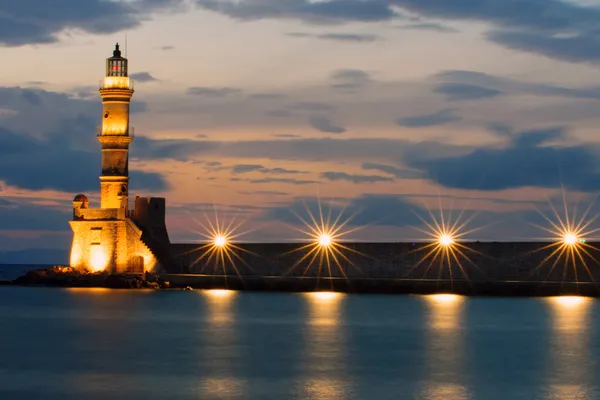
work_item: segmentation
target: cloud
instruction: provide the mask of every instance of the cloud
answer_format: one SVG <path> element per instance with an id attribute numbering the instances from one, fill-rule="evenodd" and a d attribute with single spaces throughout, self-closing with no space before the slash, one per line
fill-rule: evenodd
<path id="1" fill-rule="evenodd" d="M 568 189 L 590 192 L 600 190 L 600 177 L 598 157 L 598 149 L 588 145 L 572 146 L 565 145 L 552 147 L 548 143 L 565 138 L 564 128 L 555 127 L 514 133 L 509 136 L 509 143 L 504 148 L 479 148 L 460 156 L 425 158 L 415 153 L 410 156 L 405 157 L 404 161 L 411 167 L 422 170 L 428 178 L 448 188 L 491 191 L 527 187 L 557 188 L 563 185 Z"/>
<path id="2" fill-rule="evenodd" d="M 263 172 L 267 173 L 276 174 L 303 174 L 308 173 L 308 171 L 294 170 L 287 169 L 283 168 L 277 167 L 275 168 L 265 168 Z"/>
<path id="3" fill-rule="evenodd" d="M 0 231 L 19 230 L 17 231 L 28 230 L 59 231 L 69 229 L 68 222 L 72 217 L 72 213 L 70 203 L 64 203 L 64 210 L 54 206 L 45 206 L 38 204 L 27 198 L 9 199 L 5 199 L 0 206 Z"/>
<path id="4" fill-rule="evenodd" d="M 96 86 L 79 86 L 73 88 L 69 90 L 70 97 L 77 99 L 87 100 L 98 99 L 98 90 Z"/>
<path id="5" fill-rule="evenodd" d="M 163 51 L 168 51 L 176 49 L 175 48 L 175 46 L 169 45 L 163 45 L 165 46 L 160 46 L 156 48 Z"/>
<path id="6" fill-rule="evenodd" d="M 67 30 L 73 30 L 86 32 L 94 34 L 106 34 L 136 27 L 155 13 L 177 9 L 182 2 L 178 0 L 136 0 L 131 2 L 96 0 L 61 0 L 60 5 L 44 0 L 30 0 L 26 1 L 3 1 L 0 5 L 0 45 L 11 46 L 19 46 L 29 44 L 41 44 L 57 42 L 59 34 Z"/>
<path id="7" fill-rule="evenodd" d="M 279 167 L 271 168 L 265 168 L 264 166 L 256 164 L 240 164 L 234 165 L 231 169 L 233 174 L 240 174 L 254 172 L 258 172 L 266 174 L 304 174 L 308 171 L 292 170 Z"/>
<path id="8" fill-rule="evenodd" d="M 600 100 L 600 86 L 589 86 L 572 88 L 544 83 L 534 83 L 521 81 L 509 78 L 496 76 L 476 71 L 458 70 L 447 70 L 439 73 L 434 76 L 434 80 L 449 81 L 456 83 L 463 83 L 487 87 L 498 90 L 508 95 L 513 94 L 522 94 L 544 96 L 552 96 L 568 98 Z"/>
<path id="9" fill-rule="evenodd" d="M 496 97 L 502 94 L 502 92 L 498 90 L 470 84 L 458 83 L 443 83 L 438 85 L 434 88 L 434 92 L 436 93 L 445 95 L 446 100 L 453 101 L 478 100 Z"/>
<path id="10" fill-rule="evenodd" d="M 241 93 L 242 91 L 241 89 L 226 87 L 219 88 L 203 87 L 191 87 L 187 89 L 186 93 L 190 95 L 218 98 L 226 97 L 237 94 Z"/>
<path id="11" fill-rule="evenodd" d="M 431 18 L 456 21 L 475 21 L 482 22 L 493 27 L 486 37 L 491 41 L 509 48 L 539 54 L 558 59 L 574 62 L 600 62 L 600 57 L 598 33 L 600 29 L 600 8 L 593 5 L 585 5 L 575 1 L 557 0 L 462 0 L 458 1 L 410 0 L 372 0 L 368 1 L 346 0 L 315 1 L 307 0 L 272 0 L 250 1 L 224 0 L 195 0 L 199 6 L 240 20 L 279 19 L 294 19 L 316 24 L 337 24 L 356 21 L 367 22 L 378 22 L 404 18 L 401 12 L 407 12 L 426 19 Z M 401 29 L 433 30 L 439 32 L 452 32 L 453 28 L 434 22 L 425 22 L 401 26 Z M 297 36 L 318 35 L 299 33 Z M 347 40 L 352 40 L 353 35 L 349 35 Z"/>
<path id="12" fill-rule="evenodd" d="M 259 190 L 255 191 L 241 191 L 237 192 L 240 194 L 247 195 L 257 195 L 276 196 L 286 196 L 290 194 L 289 192 L 277 191 L 262 190 Z"/>
<path id="13" fill-rule="evenodd" d="M 300 38 L 314 38 L 324 40 L 330 40 L 344 42 L 367 43 L 378 41 L 383 39 L 380 36 L 372 34 L 362 34 L 340 33 L 335 33 L 317 34 L 298 32 L 294 32 L 286 34 L 288 36 Z"/>
<path id="14" fill-rule="evenodd" d="M 332 72 L 331 79 L 334 82 L 331 86 L 332 88 L 352 91 L 366 86 L 372 83 L 371 75 L 365 71 L 358 69 L 343 69 Z"/>
<path id="15" fill-rule="evenodd" d="M 339 204 L 334 201 L 321 200 L 321 205 L 315 198 L 295 198 L 291 203 L 271 208 L 265 211 L 260 218 L 269 221 L 276 220 L 292 224 L 303 225 L 298 216 L 310 220 L 307 208 L 313 216 L 318 216 L 321 209 L 325 217 L 330 214 L 334 220 L 340 215 L 340 222 L 348 221 L 347 226 L 394 226 L 398 227 L 417 226 L 422 224 L 415 212 L 425 216 L 427 211 L 416 205 L 405 200 L 400 196 L 372 194 L 366 194 L 356 198 L 351 199 L 344 204 Z"/>
<path id="16" fill-rule="evenodd" d="M 131 78 L 136 81 L 141 83 L 158 81 L 160 80 L 154 77 L 149 73 L 147 72 L 138 72 L 140 73 L 135 73 L 130 75 L 130 79 Z"/>
<path id="17" fill-rule="evenodd" d="M 365 170 L 375 170 L 387 173 L 401 179 L 420 179 L 424 177 L 423 173 L 419 171 L 398 168 L 394 166 L 384 164 L 370 163 L 364 163 L 361 167 Z"/>
<path id="18" fill-rule="evenodd" d="M 249 180 L 247 181 L 253 184 L 269 184 L 274 183 L 285 184 L 300 185 L 315 184 L 319 182 L 311 180 L 300 180 L 288 178 L 264 178 L 262 179 L 257 179 Z"/>
<path id="19" fill-rule="evenodd" d="M 6 104 L 19 111 L 16 115 L 0 122 L 0 179 L 8 185 L 31 190 L 52 189 L 74 192 L 99 189 L 97 178 L 101 165 L 100 146 L 95 137 L 99 104 L 85 100 L 70 99 L 65 93 L 55 93 L 37 89 L 0 88 L 0 104 Z M 167 184 L 160 174 L 131 170 L 132 189 L 164 190 Z M 36 119 L 21 117 L 35 112 Z"/>
<path id="20" fill-rule="evenodd" d="M 258 93 L 250 94 L 249 97 L 254 99 L 267 100 L 276 100 L 281 99 L 286 97 L 286 94 L 282 93 L 272 93 L 267 92 L 263 93 Z"/>
<path id="21" fill-rule="evenodd" d="M 363 183 L 393 182 L 393 178 L 375 175 L 370 175 L 350 174 L 343 172 L 325 172 L 320 175 L 324 178 L 333 181 L 346 181 L 359 184 Z"/>
<path id="22" fill-rule="evenodd" d="M 550 0 L 462 0 L 458 2 L 446 1 L 392 0 L 392 3 L 406 10 L 427 16 L 455 20 L 473 20 L 491 23 L 497 27 L 487 34 L 489 40 L 509 48 L 545 55 L 552 58 L 575 62 L 587 61 L 597 63 L 600 59 L 599 42 L 597 34 L 600 29 L 600 7 L 582 5 L 572 1 Z"/>
<path id="23" fill-rule="evenodd" d="M 297 138 L 301 137 L 300 135 L 292 134 L 272 134 L 273 137 L 286 138 Z"/>
<path id="24" fill-rule="evenodd" d="M 346 132 L 346 128 L 337 125 L 328 118 L 326 117 L 317 117 L 319 116 L 310 118 L 310 123 L 313 128 L 322 132 L 338 134 Z"/>
<path id="25" fill-rule="evenodd" d="M 418 143 L 406 140 L 379 138 L 356 138 L 350 139 L 316 138 L 302 138 L 283 140 L 211 141 L 173 139 L 159 140 L 138 136 L 136 140 L 135 154 L 147 160 L 169 159 L 188 161 L 194 158 L 207 156 L 255 159 L 288 160 L 299 160 L 315 162 L 339 160 L 340 161 L 375 159 L 395 162 L 405 156 L 417 153 L 425 157 L 436 157 L 466 154 L 473 150 L 473 146 L 460 146 L 426 141 Z"/>
<path id="26" fill-rule="evenodd" d="M 431 31 L 435 32 L 444 33 L 456 33 L 460 32 L 456 29 L 442 24 L 436 23 L 416 23 L 414 24 L 403 25 L 397 27 L 398 29 L 411 30 Z"/>
<path id="27" fill-rule="evenodd" d="M 430 209 L 418 199 L 405 196 L 373 194 L 366 194 L 350 199 L 323 199 L 319 201 L 313 197 L 298 197 L 287 203 L 274 206 L 263 211 L 260 215 L 260 221 L 277 221 L 305 228 L 303 221 L 311 221 L 310 215 L 319 217 L 321 209 L 324 218 L 334 220 L 340 215 L 339 221 L 346 222 L 341 232 L 354 231 L 343 238 L 346 240 L 373 241 L 375 236 L 377 240 L 402 241 L 428 241 L 432 239 L 425 232 L 431 231 L 420 218 L 432 224 Z M 436 208 L 439 203 L 445 220 L 452 225 L 459 218 L 460 222 L 472 221 L 464 227 L 463 232 L 473 230 L 465 236 L 465 240 L 506 240 L 510 237 L 514 240 L 544 240 L 549 234 L 540 227 L 552 228 L 539 212 L 531 209 L 533 204 L 529 203 L 527 208 L 504 212 L 483 211 L 478 209 L 456 207 L 456 200 L 443 197 L 435 200 L 433 217 L 439 222 L 440 218 L 439 212 Z M 536 208 L 554 220 L 554 216 L 547 203 L 535 204 Z M 562 200 L 552 202 L 561 215 Z M 588 215 L 595 215 L 600 211 L 596 203 Z M 573 211 L 573 204 L 569 204 L 569 209 Z M 579 206 L 586 207 L 585 202 Z M 386 227 L 393 228 L 386 231 Z"/>
<path id="28" fill-rule="evenodd" d="M 307 111 L 330 111 L 336 109 L 332 105 L 321 102 L 315 102 L 306 101 L 302 102 L 297 102 L 290 107 L 296 110 Z"/>
<path id="29" fill-rule="evenodd" d="M 241 164 L 240 165 L 236 165 L 232 167 L 232 172 L 235 174 L 240 174 L 244 173 L 253 172 L 265 168 L 261 165 L 257 165 Z"/>
<path id="30" fill-rule="evenodd" d="M 570 37 L 561 37 L 551 36 L 545 33 L 530 31 L 508 30 L 495 30 L 487 33 L 487 38 L 493 42 L 515 50 L 518 50 L 537 53 L 550 58 L 562 60 L 570 62 L 589 62 L 596 63 L 600 62 L 600 41 L 597 36 L 597 33 L 581 34 Z"/>
<path id="31" fill-rule="evenodd" d="M 459 121 L 463 118 L 453 113 L 455 109 L 444 109 L 434 113 L 415 116 L 400 118 L 395 121 L 399 126 L 416 128 L 417 127 L 426 127 L 437 126 L 447 124 L 453 122 Z"/>
<path id="32" fill-rule="evenodd" d="M 597 28 L 600 20 L 600 10 L 595 7 L 585 7 L 572 2 L 557 0 L 464 0 L 452 2 L 438 1 L 406 0 L 390 0 L 391 3 L 402 8 L 418 14 L 449 19 L 486 21 L 500 26 L 527 29 L 534 29 L 543 31 L 566 30 L 577 28 L 590 29 Z"/>
<path id="33" fill-rule="evenodd" d="M 312 23 L 339 23 L 349 21 L 357 21 L 368 22 L 389 20 L 398 16 L 387 1 L 377 0 L 366 1 L 346 0 L 332 0 L 324 2 L 315 2 L 307 0 L 289 0 L 285 1 L 277 0 L 245 1 L 225 0 L 196 0 L 197 4 L 203 8 L 220 13 L 239 20 L 258 20 L 267 18 L 290 19 L 300 20 Z"/>
<path id="34" fill-rule="evenodd" d="M 271 110 L 266 113 L 267 116 L 277 118 L 289 118 L 295 116 L 295 114 L 289 110 L 282 109 L 279 109 L 275 110 Z"/>
<path id="35" fill-rule="evenodd" d="M 23 90 L 21 94 L 25 100 L 34 106 L 39 106 L 43 103 L 41 98 L 36 91 Z"/>
<path id="36" fill-rule="evenodd" d="M 101 157 L 99 148 L 91 148 L 87 151 L 71 149 L 68 142 L 53 139 L 59 139 L 58 134 L 50 134 L 48 140 L 36 139 L 25 134 L 12 132 L 0 128 L 0 179 L 9 185 L 31 190 L 54 189 L 70 192 L 85 191 L 95 191 L 99 189 L 99 183 L 96 179 L 101 165 Z M 164 190 L 167 186 L 163 177 L 158 174 L 132 170 L 130 173 L 133 189 L 148 189 L 158 191 Z M 77 124 L 66 121 L 61 135 L 76 135 L 81 133 L 77 128 Z"/>
<path id="37" fill-rule="evenodd" d="M 198 162 L 194 162 L 194 164 L 199 164 L 203 165 L 203 168 L 205 172 L 211 173 L 216 172 L 227 169 L 222 163 L 217 161 L 208 162 L 200 161 L 196 161 Z"/>

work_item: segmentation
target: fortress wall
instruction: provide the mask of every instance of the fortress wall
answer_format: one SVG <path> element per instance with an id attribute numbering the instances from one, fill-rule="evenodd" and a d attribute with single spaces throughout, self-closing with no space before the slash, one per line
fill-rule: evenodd
<path id="1" fill-rule="evenodd" d="M 138 226 L 146 233 L 151 236 L 153 240 L 157 243 L 163 244 L 168 247 L 170 242 L 165 222 L 166 203 L 164 198 L 138 197 L 136 195 L 135 202 L 134 215 L 133 219 Z"/>
<path id="2" fill-rule="evenodd" d="M 132 260 L 133 257 L 142 257 L 144 261 L 143 270 L 150 271 L 154 271 L 157 261 L 155 256 L 141 239 L 142 233 L 129 219 L 123 225 L 119 239 L 120 242 L 124 243 L 123 249 L 124 247 L 123 256 L 126 257 L 121 259 L 120 268 L 119 272 L 123 272 L 130 271 L 138 266 L 131 264 L 135 264 Z"/>
<path id="3" fill-rule="evenodd" d="M 80 209 L 81 214 L 80 218 L 84 220 L 116 220 L 118 216 L 118 209 L 113 209 L 91 208 L 86 209 Z"/>
<path id="4" fill-rule="evenodd" d="M 433 248 L 425 243 L 343 243 L 346 249 L 338 247 L 343 256 L 330 257 L 330 270 L 324 257 L 320 266 L 318 254 L 313 263 L 309 263 L 311 256 L 300 262 L 310 249 L 301 250 L 302 244 L 290 243 L 255 243 L 237 244 L 231 251 L 232 264 L 225 256 L 225 264 L 216 254 L 211 258 L 201 246 L 196 244 L 171 244 L 173 264 L 170 270 L 175 273 L 191 273 L 217 275 L 258 277 L 265 276 L 308 277 L 327 276 L 354 279 L 399 279 L 466 280 L 478 282 L 497 281 L 511 281 L 530 282 L 543 281 L 566 282 L 594 282 L 600 279 L 600 255 L 596 248 L 600 249 L 600 243 L 577 244 L 579 248 L 586 249 L 594 258 L 581 252 L 582 260 L 577 255 L 574 263 L 569 249 L 567 261 L 565 254 L 560 258 L 556 255 L 544 262 L 558 247 L 545 248 L 553 243 L 513 242 L 471 242 L 457 247 L 470 261 L 455 251 L 459 262 L 450 255 L 450 263 L 443 251 L 437 259 L 423 257 Z"/>

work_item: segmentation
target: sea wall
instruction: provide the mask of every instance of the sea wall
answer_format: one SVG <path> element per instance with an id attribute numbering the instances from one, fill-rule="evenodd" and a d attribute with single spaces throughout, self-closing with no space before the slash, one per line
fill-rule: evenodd
<path id="1" fill-rule="evenodd" d="M 527 282 L 594 283 L 600 278 L 600 253 L 600 243 L 582 243 L 561 249 L 555 243 L 529 242 L 469 242 L 435 251 L 435 246 L 425 243 L 345 243 L 336 246 L 336 250 L 325 252 L 319 250 L 311 252 L 316 247 L 293 243 L 247 243 L 231 246 L 221 255 L 218 250 L 211 253 L 209 247 L 192 244 L 171 244 L 173 263 L 171 272 L 189 274 L 202 274 L 219 276 L 264 277 L 330 277 L 356 280 L 365 279 L 403 279 L 467 281 L 474 282 L 509 281 Z"/>
<path id="2" fill-rule="evenodd" d="M 221 289 L 272 291 L 303 291 L 326 290 L 361 293 L 386 293 L 407 294 L 452 293 L 471 295 L 514 296 L 549 296 L 573 294 L 600 297 L 600 290 L 596 282 L 600 276 L 599 243 L 578 243 L 572 247 L 546 242 L 471 242 L 442 247 L 426 243 L 342 243 L 326 251 L 311 244 L 283 243 L 248 243 L 232 245 L 225 249 L 193 244 L 172 244 L 171 249 L 173 263 L 170 274 L 161 274 L 159 279 L 169 282 L 172 288 Z"/>
<path id="3" fill-rule="evenodd" d="M 561 248 L 551 243 L 511 242 L 474 242 L 438 249 L 425 243 L 346 243 L 325 249 L 309 245 L 256 243 L 238 244 L 220 248 L 190 244 L 176 244 L 171 247 L 172 264 L 166 273 L 153 274 L 111 275 L 107 273 L 83 274 L 71 268 L 59 267 L 29 273 L 8 284 L 58 286 L 129 288 L 218 289 L 301 292 L 320 290 L 330 290 L 355 293 L 404 294 L 454 293 L 468 295 L 509 296 L 536 296 L 581 295 L 599 297 L 600 264 L 597 256 L 599 243 L 580 243 L 572 247 Z"/>

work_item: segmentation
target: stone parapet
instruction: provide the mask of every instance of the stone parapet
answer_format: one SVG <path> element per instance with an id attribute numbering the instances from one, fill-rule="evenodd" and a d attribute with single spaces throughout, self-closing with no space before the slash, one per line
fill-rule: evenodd
<path id="1" fill-rule="evenodd" d="M 577 244 L 579 248 L 584 248 L 593 258 L 583 252 L 573 261 L 570 250 L 556 261 L 557 254 L 547 259 L 556 248 L 549 243 L 517 242 L 474 242 L 461 244 L 460 250 L 467 258 L 456 251 L 456 259 L 450 255 L 450 263 L 443 253 L 434 260 L 433 256 L 425 257 L 433 247 L 425 243 L 343 243 L 344 248 L 338 248 L 342 255 L 336 254 L 337 263 L 330 255 L 328 266 L 326 259 L 320 264 L 320 255 L 311 263 L 312 256 L 305 257 L 309 249 L 300 250 L 306 244 L 282 243 L 252 243 L 238 244 L 230 250 L 233 263 L 227 260 L 223 264 L 215 257 L 203 256 L 207 249 L 200 244 L 171 244 L 171 251 L 174 264 L 168 267 L 170 271 L 216 275 L 304 277 L 328 276 L 349 279 L 411 279 L 460 280 L 481 282 L 498 281 L 515 281 L 594 282 L 600 279 L 600 255 L 596 249 L 600 249 L 600 243 Z"/>

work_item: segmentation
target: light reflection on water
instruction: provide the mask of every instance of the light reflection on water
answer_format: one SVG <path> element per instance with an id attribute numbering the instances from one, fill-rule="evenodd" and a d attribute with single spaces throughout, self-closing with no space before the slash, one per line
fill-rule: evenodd
<path id="1" fill-rule="evenodd" d="M 344 370 L 345 360 L 346 341 L 344 329 L 340 326 L 343 302 L 346 295 L 333 292 L 318 292 L 303 294 L 308 304 L 308 314 L 306 320 L 306 328 L 304 340 L 306 347 L 306 365 L 310 367 L 305 371 L 306 377 L 301 390 L 306 398 L 315 400 L 334 399 L 347 400 L 350 383 L 342 378 L 347 374 Z"/>
<path id="2" fill-rule="evenodd" d="M 426 342 L 427 356 L 426 373 L 424 388 L 417 398 L 431 400 L 465 400 L 469 398 L 467 389 L 464 382 L 465 373 L 464 368 L 465 349 L 464 305 L 466 298 L 462 296 L 445 294 L 423 296 L 427 306 L 427 316 Z"/>
<path id="3" fill-rule="evenodd" d="M 21 288 L 0 288 L 0 398 L 91 399 L 125 398 L 130 399 L 313 399 L 516 400 L 571 400 L 600 398 L 600 385 L 596 365 L 600 350 L 594 339 L 599 335 L 600 310 L 595 300 L 583 298 L 513 299 L 468 298 L 450 295 L 422 296 L 359 296 L 330 293 L 308 294 L 264 294 L 223 291 L 104 291 Z"/>
<path id="4" fill-rule="evenodd" d="M 595 369 L 589 358 L 590 347 L 589 336 L 590 324 L 589 315 L 592 299 L 584 297 L 565 296 L 561 297 L 554 297 L 546 299 L 551 308 L 552 322 L 553 327 L 550 344 L 552 350 L 549 355 L 546 399 L 551 400 L 587 399 L 592 398 L 589 381 Z"/>
<path id="5" fill-rule="evenodd" d="M 204 338 L 204 345 L 200 350 L 201 364 L 210 366 L 209 371 L 204 371 L 203 376 L 199 377 L 198 394 L 201 399 L 210 399 L 235 398 L 243 395 L 246 390 L 246 381 L 237 375 L 235 368 L 236 362 L 239 358 L 239 354 L 237 354 L 235 321 L 236 317 L 234 307 L 239 292 L 228 290 L 203 290 L 199 291 L 206 303 L 206 313 L 205 320 L 208 334 Z"/>

